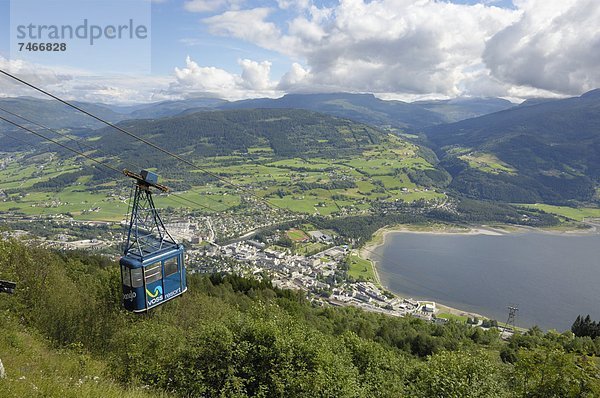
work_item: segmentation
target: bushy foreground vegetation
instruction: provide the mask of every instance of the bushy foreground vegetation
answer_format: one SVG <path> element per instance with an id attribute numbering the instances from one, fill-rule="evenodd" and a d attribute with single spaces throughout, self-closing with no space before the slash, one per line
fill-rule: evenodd
<path id="1" fill-rule="evenodd" d="M 394 318 L 349 308 L 314 307 L 299 293 L 275 289 L 268 283 L 228 276 L 203 277 L 190 275 L 189 293 L 147 315 L 135 316 L 120 309 L 119 271 L 114 261 L 79 253 L 62 254 L 24 246 L 20 243 L 0 241 L 0 278 L 18 281 L 17 294 L 0 296 L 0 354 L 9 377 L 0 380 L 0 396 L 101 396 L 294 397 L 592 397 L 600 395 L 598 368 L 594 355 L 600 354 L 600 338 L 573 337 L 571 332 L 545 334 L 535 328 L 507 343 L 502 342 L 495 330 L 486 331 L 455 323 L 436 325 L 411 318 Z"/>

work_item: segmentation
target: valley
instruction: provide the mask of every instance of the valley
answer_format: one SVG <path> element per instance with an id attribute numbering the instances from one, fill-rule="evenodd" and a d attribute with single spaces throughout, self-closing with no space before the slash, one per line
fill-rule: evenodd
<path id="1" fill-rule="evenodd" d="M 0 244 L 0 398 L 168 398 L 585 398 L 600 397 L 600 157 L 600 2 L 591 0 L 396 0 L 272 1 L 176 0 L 79 1 L 0 0 Z"/>
<path id="2" fill-rule="evenodd" d="M 280 154 L 284 149 L 267 145 L 276 138 L 251 137 L 238 145 L 234 142 L 229 143 L 232 148 L 229 152 L 213 156 L 192 156 L 202 169 L 183 170 L 170 163 L 163 163 L 165 184 L 172 186 L 179 197 L 165 195 L 158 200 L 162 208 L 186 207 L 203 214 L 220 213 L 249 207 L 244 202 L 252 194 L 279 208 L 303 215 L 347 215 L 367 213 L 379 202 L 414 202 L 443 203 L 446 197 L 441 188 L 430 185 L 419 185 L 410 178 L 416 172 L 435 171 L 435 166 L 421 155 L 419 147 L 392 134 L 371 130 L 367 136 L 361 126 L 352 124 L 350 128 L 333 124 L 327 127 L 331 132 L 316 131 L 312 136 L 298 136 L 299 143 L 290 142 L 285 148 L 289 155 Z M 129 185 L 116 182 L 104 169 L 93 168 L 93 163 L 83 157 L 73 158 L 60 153 L 17 152 L 4 153 L 0 168 L 0 211 L 21 213 L 25 215 L 67 215 L 76 220 L 103 221 L 120 221 L 127 211 Z M 97 154 L 92 148 L 102 148 L 101 154 L 109 151 L 103 143 L 113 138 L 93 136 L 83 141 L 90 154 Z M 128 144 L 119 144 L 119 158 L 100 157 L 101 161 L 132 167 L 119 159 Z M 165 161 L 156 159 L 141 167 L 151 167 Z M 215 178 L 206 179 L 206 172 L 226 180 L 227 184 Z M 221 138 L 211 137 L 206 141 L 209 145 Z M 196 202 L 182 202 L 182 198 Z M 316 148 L 311 152 L 302 149 Z M 199 140 L 189 140 L 190 145 Z"/>

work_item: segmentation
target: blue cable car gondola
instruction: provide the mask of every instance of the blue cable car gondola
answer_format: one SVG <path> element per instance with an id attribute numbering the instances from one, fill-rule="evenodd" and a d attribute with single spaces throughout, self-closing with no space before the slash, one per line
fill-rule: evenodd
<path id="1" fill-rule="evenodd" d="M 183 245 L 177 244 L 166 229 L 154 205 L 152 197 L 151 187 L 166 192 L 168 188 L 158 183 L 158 176 L 151 172 L 144 170 L 139 175 L 124 169 L 124 174 L 136 180 L 135 190 L 134 194 L 128 233 L 123 255 L 120 260 L 124 307 L 128 310 L 135 312 L 144 312 L 168 301 L 184 293 L 187 289 Z"/>

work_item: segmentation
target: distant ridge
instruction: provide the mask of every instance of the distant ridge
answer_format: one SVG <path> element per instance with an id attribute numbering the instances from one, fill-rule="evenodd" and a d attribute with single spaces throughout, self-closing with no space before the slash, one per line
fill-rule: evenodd
<path id="1" fill-rule="evenodd" d="M 459 98 L 451 100 L 433 101 L 423 101 L 410 103 L 394 100 L 382 100 L 371 94 L 332 93 L 328 94 L 289 94 L 277 99 L 258 99 L 239 101 L 226 104 L 221 107 L 227 109 L 252 108 L 296 108 L 312 110 L 378 126 L 389 126 L 409 130 L 416 130 L 425 127 L 464 119 L 509 108 L 515 105 L 510 102 L 502 99 L 490 98 Z"/>
<path id="2" fill-rule="evenodd" d="M 520 104 L 518 105 L 521 106 L 526 106 L 537 105 L 543 103 L 559 100 L 555 98 L 532 98 L 526 100 Z"/>
<path id="3" fill-rule="evenodd" d="M 101 123 L 70 108 L 56 101 L 29 97 L 11 97 L 7 98 L 0 98 L 0 107 L 53 128 L 99 128 L 103 126 Z M 109 106 L 85 102 L 73 101 L 74 104 L 83 108 L 103 118 L 112 122 L 117 122 L 126 118 L 126 116 L 112 110 Z M 0 131 L 6 127 L 1 125 Z"/>
<path id="4" fill-rule="evenodd" d="M 156 119 L 203 110 L 268 109 L 303 109 L 327 114 L 379 127 L 391 127 L 411 131 L 434 125 L 456 121 L 506 109 L 515 105 L 506 100 L 494 98 L 460 98 L 438 101 L 423 101 L 411 103 L 400 101 L 379 99 L 372 94 L 334 93 L 325 94 L 287 94 L 280 98 L 263 98 L 243 100 L 230 102 L 222 99 L 201 97 L 170 101 L 164 101 L 146 104 L 119 105 L 76 102 L 84 108 L 112 122 L 136 119 Z M 26 97 L 0 99 L 0 105 L 12 111 L 19 111 L 27 117 L 54 128 L 98 128 L 103 127 L 94 120 L 79 114 L 53 101 Z"/>
<path id="5" fill-rule="evenodd" d="M 561 204 L 571 200 L 587 202 L 595 200 L 595 189 L 600 183 L 600 90 L 593 90 L 578 97 L 538 102 L 454 123 L 429 127 L 424 130 L 430 143 L 436 147 L 454 178 L 451 186 L 460 192 L 477 198 L 530 203 L 541 201 Z M 507 165 L 516 169 L 516 173 L 486 173 L 465 165 L 464 156 L 470 153 L 491 153 Z"/>

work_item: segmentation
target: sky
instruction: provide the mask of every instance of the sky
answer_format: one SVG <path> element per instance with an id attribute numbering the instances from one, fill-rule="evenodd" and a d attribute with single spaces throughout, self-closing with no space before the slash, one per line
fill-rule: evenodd
<path id="1" fill-rule="evenodd" d="M 217 97 L 232 100 L 262 97 L 279 97 L 287 93 L 368 92 L 385 99 L 414 100 L 435 98 L 474 97 L 502 97 L 517 101 L 533 97 L 561 97 L 578 95 L 600 86 L 600 0 L 230 0 L 29 0 L 0 0 L 0 69 L 8 70 L 68 99 L 120 104 L 182 99 L 193 97 Z M 69 50 L 63 53 L 17 52 L 16 25 L 31 20 L 39 24 L 57 24 L 84 18 L 104 26 L 131 18 L 149 28 L 148 37 L 142 40 L 99 40 L 92 47 L 82 40 L 68 42 Z M 34 95 L 31 91 L 0 78 L 0 96 Z"/>

